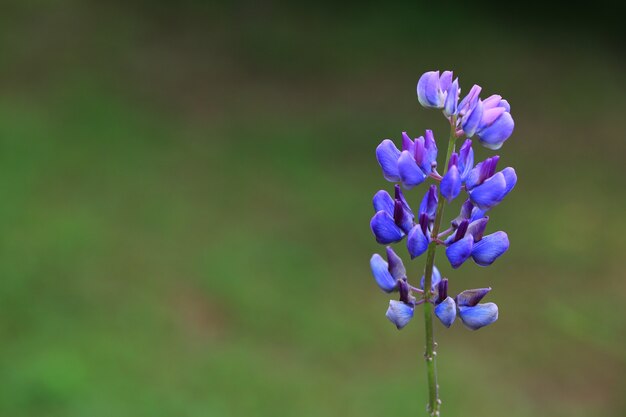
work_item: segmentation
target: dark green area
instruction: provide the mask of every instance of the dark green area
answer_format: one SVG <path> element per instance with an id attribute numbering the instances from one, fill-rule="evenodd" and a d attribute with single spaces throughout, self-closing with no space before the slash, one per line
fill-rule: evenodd
<path id="1" fill-rule="evenodd" d="M 436 325 L 443 416 L 622 416 L 626 414 L 626 319 L 624 113 L 626 99 L 624 55 L 597 22 L 586 27 L 550 26 L 542 19 L 515 22 L 504 10 L 408 6 L 283 7 L 249 3 L 236 5 L 103 2 L 99 5 L 76 1 L 50 2 L 33 0 L 8 3 L 0 18 L 0 413 L 12 417 L 304 416 L 423 416 L 427 397 L 422 323 L 416 319 L 400 333 L 383 317 L 389 300 L 374 284 L 367 260 L 379 248 L 368 229 L 373 193 L 393 187 L 382 179 L 373 151 L 383 137 L 398 140 L 403 129 L 416 136 L 432 127 L 442 149 L 448 132 L 440 113 L 420 108 L 415 97 L 416 80 L 425 70 L 453 68 L 466 92 L 476 82 L 488 93 L 501 93 L 511 102 L 517 130 L 500 152 L 502 165 L 517 168 L 519 185 L 492 214 L 488 231 L 507 230 L 512 249 L 489 269 L 469 263 L 453 272 L 440 252 L 437 260 L 453 291 L 492 285 L 488 300 L 501 306 L 498 323 L 474 333 L 457 323 L 448 330 Z M 407 265 L 415 281 L 423 267 L 423 257 Z M 426 187 L 406 194 L 415 207 Z M 477 148 L 478 160 L 493 154 Z M 457 203 L 446 214 L 456 215 Z"/>

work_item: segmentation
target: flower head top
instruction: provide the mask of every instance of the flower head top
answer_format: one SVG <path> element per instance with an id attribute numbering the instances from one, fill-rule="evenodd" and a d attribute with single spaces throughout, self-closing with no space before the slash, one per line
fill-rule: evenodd
<path id="1" fill-rule="evenodd" d="M 514 122 L 510 112 L 510 104 L 499 95 L 492 95 L 483 100 L 479 98 L 482 88 L 475 84 L 459 103 L 460 89 L 458 79 L 453 80 L 453 72 L 445 71 L 440 75 L 439 71 L 429 71 L 422 75 L 417 84 L 417 93 L 419 101 L 424 107 L 442 109 L 445 116 L 451 120 L 452 116 L 456 116 L 456 125 L 458 137 L 463 134 L 469 137 L 476 135 L 484 146 L 490 149 L 499 149 L 502 145 L 511 135 L 514 129 Z"/>

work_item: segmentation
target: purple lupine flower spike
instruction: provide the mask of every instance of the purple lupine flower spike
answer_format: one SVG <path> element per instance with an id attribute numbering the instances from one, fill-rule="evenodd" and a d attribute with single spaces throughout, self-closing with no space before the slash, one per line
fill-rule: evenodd
<path id="1" fill-rule="evenodd" d="M 498 320 L 498 306 L 492 302 L 480 303 L 492 288 L 467 289 L 451 297 L 449 290 L 453 285 L 443 278 L 434 263 L 437 248 L 444 245 L 446 256 L 452 269 L 458 269 L 470 258 L 479 266 L 491 265 L 509 249 L 509 236 L 503 231 L 486 233 L 490 218 L 487 213 L 500 203 L 517 184 L 517 174 L 513 168 L 507 167 L 498 172 L 499 155 L 492 156 L 474 165 L 473 135 L 486 148 L 498 150 L 514 131 L 514 123 L 509 103 L 497 94 L 481 99 L 482 88 L 475 84 L 462 99 L 459 79 L 454 77 L 452 71 L 429 71 L 422 75 L 417 84 L 418 101 L 425 107 L 440 109 L 450 125 L 450 139 L 446 155 L 450 155 L 443 171 L 439 172 L 437 163 L 438 149 L 432 130 L 426 130 L 424 135 L 414 139 L 406 132 L 402 132 L 400 149 L 391 139 L 384 139 L 376 149 L 376 158 L 386 180 L 394 183 L 394 194 L 381 190 L 375 194 L 372 201 L 375 212 L 369 224 L 377 242 L 387 245 L 401 241 L 406 237 L 406 247 L 411 259 L 428 252 L 424 270 L 432 272 L 426 288 L 426 277 L 422 275 L 419 288 L 412 285 L 401 257 L 390 246 L 386 246 L 386 259 L 377 253 L 370 258 L 370 267 L 376 283 L 383 292 L 397 294 L 398 298 L 389 302 L 386 317 L 400 330 L 414 317 L 416 305 L 424 304 L 429 306 L 424 315 L 427 338 L 425 355 L 429 376 L 429 397 L 428 410 L 432 416 L 440 415 L 440 402 L 437 389 L 432 311 L 444 327 L 451 327 L 458 315 L 464 326 L 474 331 Z M 451 220 L 449 227 L 442 227 L 444 199 L 449 203 L 462 193 L 466 195 L 459 214 Z M 426 182 L 440 182 L 429 186 L 420 202 L 418 211 L 413 212 L 403 192 Z"/>

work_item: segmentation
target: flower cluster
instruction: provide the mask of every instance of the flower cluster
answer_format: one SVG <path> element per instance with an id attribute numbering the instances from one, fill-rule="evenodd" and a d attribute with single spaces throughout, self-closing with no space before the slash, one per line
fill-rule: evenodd
<path id="1" fill-rule="evenodd" d="M 438 149 L 432 130 L 426 130 L 423 136 L 412 139 L 406 132 L 402 133 L 401 151 L 391 139 L 384 139 L 376 149 L 376 157 L 385 179 L 395 184 L 393 196 L 383 190 L 377 192 L 373 198 L 374 214 L 369 225 L 378 243 L 388 245 L 406 240 L 406 247 L 412 260 L 439 245 L 444 246 L 447 259 L 454 270 L 471 258 L 478 266 L 489 266 L 509 249 L 508 235 L 502 231 L 485 234 L 489 218 L 486 214 L 501 202 L 516 185 L 517 177 L 514 169 L 510 167 L 497 171 L 499 156 L 493 156 L 475 164 L 471 137 L 476 136 L 481 144 L 489 149 L 499 149 L 512 133 L 514 126 L 508 102 L 498 95 L 493 95 L 481 101 L 481 87 L 474 85 L 466 96 L 459 101 L 461 90 L 451 71 L 431 71 L 422 75 L 417 85 L 418 100 L 424 107 L 440 109 L 450 124 L 452 135 L 444 172 L 437 172 Z M 452 297 L 448 295 L 448 281 L 431 262 L 432 271 L 431 286 L 425 290 L 423 276 L 419 287 L 412 286 L 408 281 L 406 270 L 401 258 L 387 245 L 386 259 L 375 253 L 370 260 L 371 270 L 378 285 L 386 293 L 399 292 L 399 300 L 391 300 L 387 312 L 388 319 L 400 329 L 406 325 L 413 316 L 415 306 L 427 302 L 434 304 L 434 313 L 446 327 L 450 326 L 458 315 L 465 326 L 473 330 L 483 327 L 497 320 L 499 308 L 493 303 L 479 303 L 492 288 L 467 289 Z M 429 179 L 440 185 L 430 185 L 422 199 L 417 212 L 413 211 L 403 194 L 401 186 L 407 191 Z M 463 194 L 466 196 L 458 216 L 451 220 L 449 229 L 439 232 L 443 207 Z M 458 151 L 454 149 L 457 139 L 465 139 Z"/>

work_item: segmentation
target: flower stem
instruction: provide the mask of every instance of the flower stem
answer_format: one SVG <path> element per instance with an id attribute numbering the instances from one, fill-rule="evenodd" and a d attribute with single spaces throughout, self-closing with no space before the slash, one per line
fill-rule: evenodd
<path id="1" fill-rule="evenodd" d="M 433 313 L 434 307 L 431 301 L 432 276 L 438 235 L 443 215 L 445 199 L 440 193 L 437 208 L 426 259 L 424 286 L 424 313 L 426 344 L 425 352 L 424 356 L 426 361 L 429 391 L 428 410 L 431 416 L 440 416 L 440 411 L 441 401 L 439 398 L 436 364 L 436 343 L 434 339 L 433 328 Z M 455 116 L 450 120 L 451 128 L 443 175 L 447 172 L 450 157 L 455 148 L 456 136 L 455 125 L 456 127 L 456 118 Z"/>

